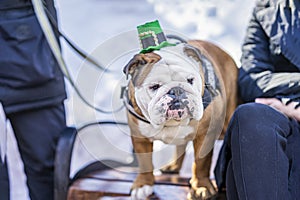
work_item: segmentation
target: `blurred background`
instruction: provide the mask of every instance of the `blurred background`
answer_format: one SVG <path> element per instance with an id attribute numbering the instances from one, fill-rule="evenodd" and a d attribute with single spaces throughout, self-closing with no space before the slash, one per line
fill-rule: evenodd
<path id="1" fill-rule="evenodd" d="M 63 55 L 73 78 L 83 96 L 96 107 L 109 111 L 117 110 L 123 105 L 120 96 L 121 86 L 126 85 L 126 80 L 123 74 L 122 69 L 132 56 L 139 51 L 139 43 L 136 31 L 136 26 L 157 19 L 166 34 L 173 33 L 189 39 L 200 39 L 210 41 L 220 46 L 232 56 L 239 67 L 240 64 L 241 46 L 249 18 L 254 4 L 254 0 L 71 0 L 56 0 L 60 31 L 86 52 L 108 69 L 113 73 L 104 73 L 81 58 L 62 40 Z M 132 159 L 131 152 L 131 144 L 128 127 L 119 125 L 109 126 L 100 126 L 96 125 L 85 129 L 78 136 L 72 160 L 71 176 L 79 169 L 85 165 L 98 159 L 111 159 L 129 163 Z M 98 112 L 86 105 L 78 96 L 67 81 L 68 98 L 66 102 L 68 126 L 80 127 L 90 122 L 97 121 L 113 121 L 126 122 L 125 109 L 109 114 Z M 25 184 L 25 178 L 13 135 L 9 134 L 8 154 L 12 191 L 12 200 L 29 200 Z M 154 165 L 158 168 L 171 161 L 173 148 L 158 142 L 155 144 Z M 191 163 L 193 158 L 192 148 L 187 148 L 187 155 L 181 175 L 189 176 Z"/>

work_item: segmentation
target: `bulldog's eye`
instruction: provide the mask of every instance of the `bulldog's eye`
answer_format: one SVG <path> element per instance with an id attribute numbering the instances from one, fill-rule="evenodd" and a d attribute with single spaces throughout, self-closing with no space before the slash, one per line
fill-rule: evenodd
<path id="1" fill-rule="evenodd" d="M 188 77 L 187 82 L 192 85 L 194 81 L 194 78 L 189 78 Z"/>
<path id="2" fill-rule="evenodd" d="M 155 84 L 151 86 L 150 85 L 149 89 L 155 91 L 160 88 L 161 85 L 159 84 Z"/>

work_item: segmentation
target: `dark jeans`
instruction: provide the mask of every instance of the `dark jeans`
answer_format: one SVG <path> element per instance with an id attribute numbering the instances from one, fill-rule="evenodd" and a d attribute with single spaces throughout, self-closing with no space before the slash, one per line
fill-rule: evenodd
<path id="1" fill-rule="evenodd" d="M 54 163 L 55 151 L 59 136 L 62 131 L 66 126 L 64 105 L 58 105 L 60 106 L 55 106 L 22 112 L 11 114 L 7 116 L 11 122 L 15 135 L 22 160 L 24 164 L 24 168 L 27 179 L 27 183 L 31 200 L 53 200 L 54 196 Z M 7 169 L 3 168 L 7 165 L 0 165 L 0 182 L 3 186 L 8 185 Z M 1 200 L 8 199 L 9 194 L 7 193 L 8 189 L 7 187 L 1 191 L 0 198 Z M 11 162 L 9 165 L 13 165 Z"/>
<path id="2" fill-rule="evenodd" d="M 266 105 L 250 103 L 239 106 L 234 114 L 228 129 L 221 152 L 226 148 L 227 154 L 227 169 L 226 176 L 227 198 L 230 200 L 277 200 L 300 199 L 300 124 L 295 120 L 289 119 L 274 109 Z"/>
<path id="3" fill-rule="evenodd" d="M 9 199 L 9 188 L 10 190 L 8 179 L 8 173 L 7 164 L 6 160 L 5 163 L 2 163 L 2 159 L 0 159 L 0 200 L 5 200 Z"/>

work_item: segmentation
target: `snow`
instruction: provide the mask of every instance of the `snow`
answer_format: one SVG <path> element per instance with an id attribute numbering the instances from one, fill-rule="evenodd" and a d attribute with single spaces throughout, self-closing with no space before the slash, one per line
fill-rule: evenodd
<path id="1" fill-rule="evenodd" d="M 125 85 L 126 80 L 122 72 L 123 67 L 135 53 L 139 52 L 139 43 L 135 26 L 158 19 L 165 33 L 174 33 L 186 38 L 208 40 L 222 47 L 232 56 L 239 66 L 240 48 L 252 8 L 254 4 L 253 0 L 152 0 L 60 0 L 55 2 L 58 10 L 60 30 L 82 49 L 91 55 L 104 66 L 115 72 L 111 73 L 104 73 L 82 59 L 62 40 L 64 57 L 78 88 L 86 99 L 94 105 L 106 110 L 114 110 L 122 106 L 122 102 L 119 98 L 121 85 Z M 131 160 L 131 148 L 128 127 L 120 126 L 94 126 L 86 129 L 79 135 L 79 139 L 75 145 L 71 170 L 73 174 L 82 166 L 96 159 L 110 158 L 124 162 Z M 68 98 L 66 102 L 69 125 L 79 127 L 91 121 L 100 120 L 126 121 L 124 109 L 113 114 L 102 114 L 86 106 L 76 94 L 68 83 Z M 155 143 L 155 166 L 165 165 L 169 160 L 160 156 L 162 151 L 164 155 L 169 155 L 171 150 L 160 143 Z M 26 191 L 20 181 L 12 180 L 13 190 L 11 199 L 27 199 Z M 16 150 L 12 141 L 11 146 L 11 155 Z M 10 162 L 17 163 L 19 158 L 15 158 Z M 190 148 L 187 154 L 192 154 Z"/>

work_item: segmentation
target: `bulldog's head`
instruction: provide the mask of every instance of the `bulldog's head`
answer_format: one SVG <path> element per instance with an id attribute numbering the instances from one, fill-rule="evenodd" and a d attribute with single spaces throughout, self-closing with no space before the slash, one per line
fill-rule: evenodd
<path id="1" fill-rule="evenodd" d="M 181 44 L 171 47 L 166 47 L 154 52 L 143 54 L 136 54 L 124 68 L 124 73 L 131 76 L 132 85 L 134 86 L 134 92 L 133 92 L 136 103 L 144 117 L 156 128 L 171 126 L 185 126 L 189 124 L 190 120 L 200 120 L 203 114 L 203 109 L 202 96 L 204 89 L 204 79 L 198 50 L 191 46 L 186 44 Z"/>

